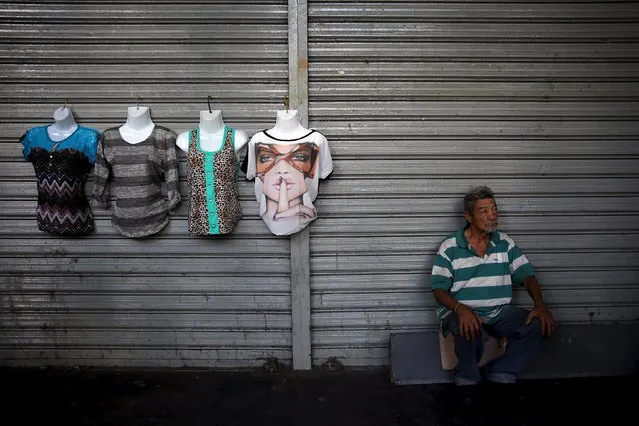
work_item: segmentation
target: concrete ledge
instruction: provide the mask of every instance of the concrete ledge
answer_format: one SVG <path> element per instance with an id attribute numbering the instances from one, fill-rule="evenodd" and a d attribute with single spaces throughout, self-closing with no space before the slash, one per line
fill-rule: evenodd
<path id="1" fill-rule="evenodd" d="M 557 327 L 552 336 L 546 340 L 544 346 L 537 357 L 531 361 L 522 378 L 556 378 L 639 375 L 639 324 L 613 325 L 570 325 Z M 399 385 L 438 383 L 452 382 L 453 376 L 451 371 L 442 369 L 438 332 L 435 330 L 422 332 L 390 334 L 390 361 L 392 382 Z"/>

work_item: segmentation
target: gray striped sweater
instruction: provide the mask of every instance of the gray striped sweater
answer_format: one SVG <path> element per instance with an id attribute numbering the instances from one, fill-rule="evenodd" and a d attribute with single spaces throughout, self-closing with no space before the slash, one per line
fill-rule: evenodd
<path id="1" fill-rule="evenodd" d="M 109 198 L 113 198 L 112 225 L 123 235 L 129 237 L 143 237 L 159 232 L 169 223 L 169 211 L 175 208 L 181 199 L 178 187 L 178 164 L 175 143 L 177 135 L 168 128 L 156 125 L 150 137 L 137 144 L 130 144 L 123 140 L 117 126 L 104 131 L 100 137 L 95 167 L 95 184 L 91 202 L 95 207 L 109 208 Z M 166 197 L 162 187 L 166 182 Z"/>

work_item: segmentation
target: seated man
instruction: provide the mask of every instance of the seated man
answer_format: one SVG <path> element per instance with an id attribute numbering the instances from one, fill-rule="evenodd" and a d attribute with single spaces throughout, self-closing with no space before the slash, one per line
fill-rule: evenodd
<path id="1" fill-rule="evenodd" d="M 464 214 L 467 224 L 442 242 L 436 255 L 432 272 L 431 285 L 437 304 L 437 314 L 441 321 L 442 333 L 453 333 L 458 363 L 455 369 L 455 385 L 476 385 L 482 380 L 478 365 L 483 353 L 482 327 L 490 335 L 496 338 L 508 338 L 505 354 L 485 364 L 485 377 L 488 381 L 500 383 L 514 383 L 522 371 L 529 357 L 540 342 L 543 335 L 550 335 L 554 325 L 552 315 L 545 305 L 532 265 L 512 239 L 503 232 L 498 232 L 498 212 L 493 191 L 489 187 L 481 186 L 472 189 L 464 198 Z M 535 307 L 530 311 L 511 305 L 512 285 L 524 285 Z"/>

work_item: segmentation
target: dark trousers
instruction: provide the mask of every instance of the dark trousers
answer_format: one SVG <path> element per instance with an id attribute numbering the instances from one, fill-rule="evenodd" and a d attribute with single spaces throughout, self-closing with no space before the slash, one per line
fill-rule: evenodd
<path id="1" fill-rule="evenodd" d="M 542 339 L 540 321 L 535 317 L 529 326 L 524 323 L 530 311 L 509 305 L 503 308 L 498 318 L 494 323 L 482 325 L 485 332 L 496 338 L 507 337 L 507 344 L 505 354 L 489 362 L 485 366 L 486 378 L 491 381 L 503 383 L 514 383 L 524 369 L 526 363 L 539 347 Z M 458 358 L 458 363 L 455 369 L 455 383 L 459 385 L 469 385 L 479 383 L 482 379 L 478 364 L 483 354 L 483 338 L 481 333 L 473 339 L 469 340 L 461 336 L 456 313 L 451 313 L 442 321 L 442 329 L 444 333 L 452 332 L 454 337 L 455 351 Z"/>

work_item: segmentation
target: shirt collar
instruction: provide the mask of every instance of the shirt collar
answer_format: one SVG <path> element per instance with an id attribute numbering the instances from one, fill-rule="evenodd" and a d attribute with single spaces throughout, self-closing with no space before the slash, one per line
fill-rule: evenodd
<path id="1" fill-rule="evenodd" d="M 465 225 L 465 226 L 459 229 L 456 234 L 456 243 L 458 247 L 464 248 L 468 248 L 468 243 L 464 236 L 464 232 L 469 225 Z M 492 241 L 495 246 L 501 241 L 499 231 L 494 231 L 496 232 L 491 232 L 489 237 L 490 241 Z"/>

